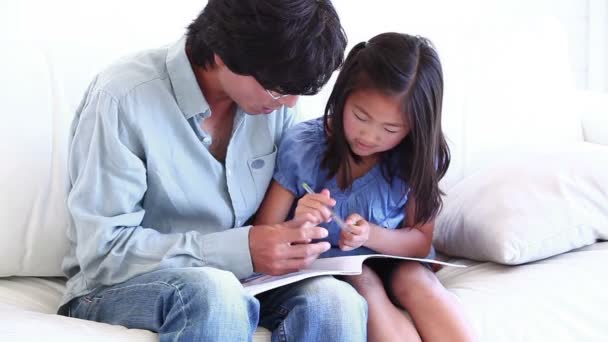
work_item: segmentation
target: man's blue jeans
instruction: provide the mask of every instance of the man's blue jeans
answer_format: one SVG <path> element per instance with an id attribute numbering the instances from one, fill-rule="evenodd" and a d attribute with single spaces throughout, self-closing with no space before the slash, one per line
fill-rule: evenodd
<path id="1" fill-rule="evenodd" d="M 158 332 L 161 341 L 251 341 L 258 324 L 272 330 L 272 341 L 366 341 L 367 307 L 365 300 L 348 284 L 331 277 L 316 277 L 261 294 L 256 298 L 245 293 L 239 282 L 232 273 L 212 268 L 194 268 L 166 269 L 142 275 L 120 284 L 96 290 L 89 294 L 72 300 L 65 309 L 68 316 Z"/>

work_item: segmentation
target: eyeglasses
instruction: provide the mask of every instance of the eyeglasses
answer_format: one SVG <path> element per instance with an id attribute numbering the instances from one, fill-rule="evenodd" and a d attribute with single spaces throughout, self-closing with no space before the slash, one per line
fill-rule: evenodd
<path id="1" fill-rule="evenodd" d="M 288 94 L 281 94 L 277 92 L 266 89 L 265 90 L 268 94 L 273 100 L 279 100 L 288 96 L 290 95 Z"/>

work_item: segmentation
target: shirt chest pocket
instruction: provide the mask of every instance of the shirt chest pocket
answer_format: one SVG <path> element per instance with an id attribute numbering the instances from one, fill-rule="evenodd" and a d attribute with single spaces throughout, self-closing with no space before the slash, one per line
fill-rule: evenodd
<path id="1" fill-rule="evenodd" d="M 273 175 L 277 151 L 277 147 L 273 146 L 273 151 L 269 154 L 251 158 L 247 161 L 248 166 L 255 188 L 255 208 L 258 208 L 264 197 Z"/>

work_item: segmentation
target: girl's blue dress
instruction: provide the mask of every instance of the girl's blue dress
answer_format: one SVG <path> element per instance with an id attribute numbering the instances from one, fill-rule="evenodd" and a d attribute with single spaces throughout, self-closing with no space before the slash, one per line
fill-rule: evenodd
<path id="1" fill-rule="evenodd" d="M 405 182 L 395 177 L 392 183 L 388 183 L 382 174 L 380 165 L 376 165 L 364 175 L 356 179 L 348 189 L 343 190 L 338 187 L 336 177 L 327 180 L 327 170 L 321 167 L 321 162 L 327 146 L 322 117 L 297 124 L 285 132 L 279 146 L 274 175 L 274 179 L 299 199 L 307 193 L 302 186 L 303 182 L 307 182 L 316 193 L 327 187 L 337 204 L 333 209 L 341 218 L 346 219 L 350 214 L 357 213 L 372 223 L 390 229 L 400 228 L 405 218 L 405 206 L 408 196 L 409 188 Z M 333 221 L 319 225 L 328 229 L 329 235 L 327 239 L 333 247 L 321 257 L 361 254 L 371 254 L 375 252 L 365 247 L 361 247 L 349 252 L 340 251 L 337 247 L 340 235 L 340 227 Z M 290 212 L 291 218 L 295 209 L 295 201 Z"/>

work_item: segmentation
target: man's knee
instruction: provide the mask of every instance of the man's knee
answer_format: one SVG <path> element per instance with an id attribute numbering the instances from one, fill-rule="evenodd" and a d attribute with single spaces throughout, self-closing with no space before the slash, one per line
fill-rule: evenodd
<path id="1" fill-rule="evenodd" d="M 181 300 L 186 301 L 194 305 L 206 307 L 213 307 L 216 309 L 223 307 L 233 309 L 240 307 L 245 308 L 252 305 L 258 305 L 255 298 L 246 294 L 237 278 L 230 272 L 208 267 L 199 267 L 197 268 L 186 268 L 176 269 L 168 271 L 171 275 L 165 281 L 174 288 L 175 295 Z"/>
<path id="2" fill-rule="evenodd" d="M 358 321 L 366 322 L 367 318 L 367 303 L 363 297 L 349 284 L 329 276 L 309 279 L 303 286 L 307 305 L 312 317 L 317 317 L 321 320 L 326 320 L 330 317 L 342 320 L 346 323 L 354 324 Z"/>

